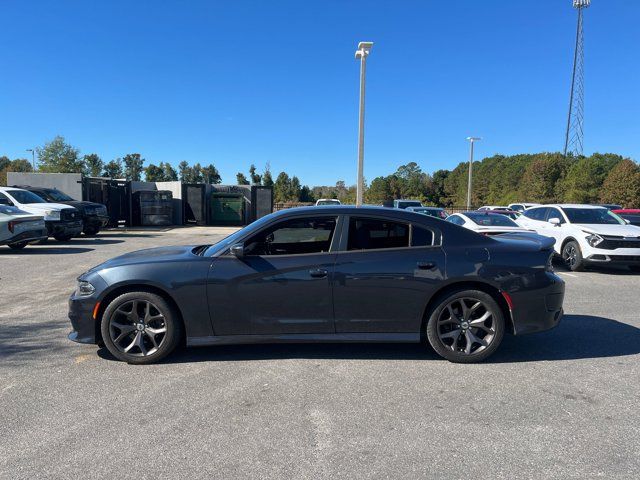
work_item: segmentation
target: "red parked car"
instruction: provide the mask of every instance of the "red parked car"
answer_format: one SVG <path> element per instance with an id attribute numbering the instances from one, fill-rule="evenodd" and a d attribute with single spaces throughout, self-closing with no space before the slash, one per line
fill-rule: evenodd
<path id="1" fill-rule="evenodd" d="M 640 209 L 617 209 L 611 211 L 617 214 L 624 219 L 629 221 L 629 223 L 633 225 L 640 226 Z"/>

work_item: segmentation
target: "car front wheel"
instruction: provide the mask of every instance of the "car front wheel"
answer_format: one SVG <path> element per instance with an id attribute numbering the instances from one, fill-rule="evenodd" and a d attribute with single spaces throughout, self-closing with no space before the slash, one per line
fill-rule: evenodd
<path id="1" fill-rule="evenodd" d="M 12 249 L 16 250 L 20 250 L 25 248 L 27 246 L 28 242 L 19 242 L 17 243 L 9 244 L 8 246 Z"/>
<path id="2" fill-rule="evenodd" d="M 573 271 L 579 271 L 583 270 L 584 266 L 584 262 L 580 247 L 577 242 L 572 240 L 566 243 L 562 251 L 562 257 L 567 268 Z"/>
<path id="3" fill-rule="evenodd" d="M 182 334 L 182 325 L 175 311 L 163 297 L 147 292 L 131 292 L 119 296 L 109 303 L 102 316 L 101 331 L 104 343 L 109 352 L 122 361 L 133 364 L 147 364 L 157 362 L 173 352 L 178 345 Z"/>
<path id="4" fill-rule="evenodd" d="M 431 312 L 427 324 L 426 331 L 428 340 L 433 349 L 442 357 L 452 362 L 461 363 L 472 363 L 482 361 L 488 357 L 497 349 L 503 338 L 505 326 L 505 321 L 501 308 L 491 296 L 483 291 L 473 290 L 462 290 L 442 297 Z"/>

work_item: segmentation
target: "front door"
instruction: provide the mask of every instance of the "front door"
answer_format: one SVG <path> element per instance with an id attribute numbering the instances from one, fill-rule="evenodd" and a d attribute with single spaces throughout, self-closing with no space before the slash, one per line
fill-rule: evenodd
<path id="1" fill-rule="evenodd" d="M 378 218 L 352 217 L 348 220 L 348 238 L 345 251 L 338 253 L 334 275 L 334 308 L 337 333 L 419 333 L 425 308 L 430 298 L 439 287 L 445 271 L 445 256 L 440 246 L 440 233 L 421 226 Z"/>
<path id="2" fill-rule="evenodd" d="M 226 254 L 216 259 L 212 264 L 207 284 L 209 308 L 215 335 L 322 333 L 334 333 L 333 302 L 330 282 L 336 255 L 331 251 L 337 220 L 336 216 L 313 216 L 284 220 L 259 232 L 244 242 L 245 255 L 241 258 Z"/>

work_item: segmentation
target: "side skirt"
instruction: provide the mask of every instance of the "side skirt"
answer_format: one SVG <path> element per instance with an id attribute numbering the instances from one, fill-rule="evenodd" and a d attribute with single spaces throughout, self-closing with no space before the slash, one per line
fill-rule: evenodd
<path id="1" fill-rule="evenodd" d="M 290 334 L 268 335 L 232 335 L 197 337 L 187 337 L 187 346 L 227 345 L 240 344 L 283 343 L 420 343 L 420 333 L 348 333 L 326 334 Z"/>

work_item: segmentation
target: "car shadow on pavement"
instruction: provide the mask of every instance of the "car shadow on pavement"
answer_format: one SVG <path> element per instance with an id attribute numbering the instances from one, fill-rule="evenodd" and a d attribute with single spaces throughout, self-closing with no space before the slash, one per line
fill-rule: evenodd
<path id="1" fill-rule="evenodd" d="M 39 255 L 62 254 L 76 254 L 89 252 L 95 250 L 92 248 L 66 247 L 63 246 L 57 247 L 27 246 L 24 250 L 12 250 L 8 249 L 5 251 L 0 252 L 0 255 L 6 254 L 11 256 L 18 255 L 30 256 L 31 255 Z"/>
<path id="2" fill-rule="evenodd" d="M 506 335 L 500 347 L 486 362 L 491 363 L 502 363 L 584 359 L 632 355 L 640 353 L 640 329 L 624 323 L 601 317 L 586 315 L 565 315 L 559 326 L 552 330 L 537 334 L 518 336 Z M 232 345 L 205 347 L 197 347 L 182 349 L 164 360 L 163 363 L 180 363 L 218 361 L 248 361 L 301 358 L 312 359 L 377 360 L 435 360 L 440 358 L 435 352 L 421 344 L 326 344 L 272 344 Z M 102 358 L 116 360 L 104 347 L 97 352 Z"/>
<path id="3" fill-rule="evenodd" d="M 115 244 L 124 243 L 126 240 L 112 239 L 106 239 L 90 237 L 80 237 L 65 241 L 61 243 L 64 245 L 100 245 Z"/>

